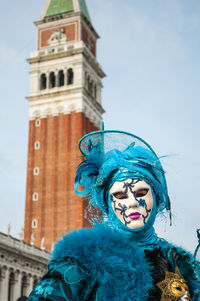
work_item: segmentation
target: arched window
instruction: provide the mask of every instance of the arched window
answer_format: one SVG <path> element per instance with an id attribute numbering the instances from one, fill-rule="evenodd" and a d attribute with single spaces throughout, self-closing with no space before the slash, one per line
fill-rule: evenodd
<path id="1" fill-rule="evenodd" d="M 36 141 L 34 144 L 34 148 L 35 150 L 39 150 L 40 148 L 40 141 Z"/>
<path id="2" fill-rule="evenodd" d="M 97 87 L 95 83 L 94 88 L 94 98 L 97 99 Z"/>
<path id="3" fill-rule="evenodd" d="M 88 74 L 87 81 L 87 89 L 89 92 L 90 86 L 90 78 Z"/>
<path id="4" fill-rule="evenodd" d="M 91 84 L 90 91 L 92 98 L 94 96 L 93 93 L 93 81 L 91 81 L 91 82 L 90 86 Z"/>
<path id="5" fill-rule="evenodd" d="M 69 85 L 73 84 L 74 76 L 74 74 L 72 68 L 71 68 L 67 70 L 67 85 Z"/>
<path id="6" fill-rule="evenodd" d="M 56 85 L 56 78 L 54 72 L 51 72 L 49 76 L 49 88 L 54 88 Z"/>
<path id="7" fill-rule="evenodd" d="M 35 121 L 35 125 L 36 127 L 40 127 L 41 123 L 41 120 L 40 119 L 36 119 Z"/>
<path id="8" fill-rule="evenodd" d="M 39 281 L 37 278 L 34 278 L 33 285 L 33 289 L 36 287 Z"/>
<path id="9" fill-rule="evenodd" d="M 38 223 L 37 219 L 33 219 L 32 222 L 32 228 L 35 229 L 38 227 Z"/>
<path id="10" fill-rule="evenodd" d="M 10 272 L 8 286 L 8 301 L 12 301 L 14 296 L 13 294 L 14 292 L 14 277 L 15 279 L 14 274 L 13 272 Z"/>
<path id="11" fill-rule="evenodd" d="M 58 85 L 59 87 L 64 86 L 64 74 L 63 70 L 60 70 L 58 74 Z"/>
<path id="12" fill-rule="evenodd" d="M 47 81 L 46 74 L 42 73 L 44 74 L 41 74 L 40 79 L 40 90 L 42 90 L 46 89 L 47 85 L 46 87 L 47 83 Z"/>
<path id="13" fill-rule="evenodd" d="M 37 192 L 34 192 L 32 196 L 32 200 L 34 201 L 38 201 L 39 196 Z"/>
<path id="14" fill-rule="evenodd" d="M 93 82 L 90 78 L 88 84 L 88 91 L 91 96 L 93 95 Z"/>
<path id="15" fill-rule="evenodd" d="M 26 296 L 26 290 L 28 285 L 27 281 L 27 277 L 25 274 L 22 278 L 21 283 L 21 297 L 24 296 Z"/>
<path id="16" fill-rule="evenodd" d="M 33 174 L 35 175 L 39 175 L 39 167 L 35 167 L 33 170 Z"/>

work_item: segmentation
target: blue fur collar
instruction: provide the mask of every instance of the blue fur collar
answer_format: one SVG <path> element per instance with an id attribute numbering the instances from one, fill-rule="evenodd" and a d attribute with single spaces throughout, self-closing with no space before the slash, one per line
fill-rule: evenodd
<path id="1" fill-rule="evenodd" d="M 147 261 L 144 254 L 144 249 L 135 245 L 128 237 L 113 231 L 104 225 L 99 225 L 91 229 L 83 229 L 76 232 L 76 231 L 66 236 L 57 244 L 53 253 L 52 259 L 56 259 L 64 256 L 72 257 L 78 260 L 88 269 L 93 273 L 100 285 L 100 289 L 98 293 L 98 300 L 108 300 L 123 301 L 136 300 L 134 301 L 148 300 L 149 296 L 149 291 L 153 286 L 153 282 L 150 271 L 153 269 Z"/>
<path id="2" fill-rule="evenodd" d="M 52 256 L 52 260 L 58 259 L 67 256 L 77 260 L 93 274 L 99 285 L 98 296 L 98 300 L 129 301 L 145 301 L 149 299 L 149 291 L 154 287 L 151 272 L 153 268 L 146 258 L 144 252 L 147 247 L 138 246 L 130 236 L 124 235 L 120 232 L 113 230 L 105 224 L 100 224 L 94 228 L 75 231 L 68 235 L 64 236 L 62 240 L 58 242 Z M 179 254 L 177 262 L 167 254 L 167 256 L 172 265 L 174 264 L 174 270 L 177 263 L 181 273 L 185 278 L 191 290 L 192 296 L 194 291 L 198 286 L 197 281 L 192 277 L 193 273 L 191 263 L 191 254 L 180 248 L 176 248 Z M 158 239 L 155 245 L 147 248 L 161 247 L 164 257 L 169 249 L 174 250 L 175 246 L 162 239 Z"/>

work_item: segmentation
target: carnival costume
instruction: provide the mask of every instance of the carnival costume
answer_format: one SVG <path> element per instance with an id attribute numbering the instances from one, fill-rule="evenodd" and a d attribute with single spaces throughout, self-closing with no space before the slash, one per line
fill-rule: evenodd
<path id="1" fill-rule="evenodd" d="M 79 147 L 84 157 L 83 161 L 78 168 L 75 183 L 75 191 L 79 196 L 88 196 L 90 220 L 95 226 L 90 229 L 82 229 L 65 236 L 56 246 L 49 264 L 47 273 L 30 295 L 29 301 L 59 300 L 64 301 L 99 301 L 110 300 L 117 301 L 174 300 L 190 300 L 195 301 L 200 300 L 199 263 L 195 261 L 192 255 L 184 250 L 169 243 L 163 239 L 158 238 L 153 227 L 156 216 L 170 210 L 170 205 L 164 171 L 159 159 L 151 147 L 144 141 L 138 137 L 129 133 L 114 131 L 106 131 L 102 130 L 85 135 L 79 143 Z M 151 210 L 147 205 L 145 198 L 140 196 L 135 189 L 139 182 L 144 182 L 146 186 L 151 187 L 153 200 L 153 204 Z M 127 216 L 128 208 L 123 201 L 129 193 L 143 214 L 138 213 L 141 218 L 136 217 L 128 218 L 132 215 L 137 214 L 136 211 Z M 122 197 L 111 193 L 114 183 L 123 184 Z M 136 228 L 131 228 L 136 219 L 142 221 L 143 226 Z M 95 207 L 101 211 L 98 215 L 93 214 Z M 81 186 L 85 187 L 81 192 L 77 189 Z"/>

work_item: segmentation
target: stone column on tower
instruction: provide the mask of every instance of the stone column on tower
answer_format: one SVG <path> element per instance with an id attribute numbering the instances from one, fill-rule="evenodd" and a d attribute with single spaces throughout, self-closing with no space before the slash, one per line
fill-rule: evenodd
<path id="1" fill-rule="evenodd" d="M 99 129 L 104 111 L 101 104 L 102 79 L 105 75 L 96 58 L 96 42 L 99 37 L 92 24 L 88 11 L 85 0 L 47 0 L 44 10 L 39 21 L 35 22 L 38 31 L 37 50 L 32 52 L 28 61 L 30 65 L 30 94 L 27 98 L 29 102 L 29 133 L 28 154 L 26 196 L 25 221 L 24 240 L 29 243 L 34 234 L 34 245 L 40 248 L 42 240 L 45 241 L 45 249 L 50 251 L 52 244 L 64 233 L 86 226 L 87 222 L 84 217 L 84 211 L 87 203 L 75 196 L 73 188 L 76 168 L 80 162 L 80 153 L 78 149 L 78 141 L 85 134 L 91 131 Z"/>

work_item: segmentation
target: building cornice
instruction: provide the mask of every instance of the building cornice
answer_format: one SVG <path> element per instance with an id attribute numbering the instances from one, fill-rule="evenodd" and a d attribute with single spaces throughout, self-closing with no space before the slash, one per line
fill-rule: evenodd
<path id="1" fill-rule="evenodd" d="M 39 94 L 32 96 L 27 96 L 26 98 L 32 106 L 37 105 L 43 106 L 42 105 L 57 103 L 57 104 L 61 103 L 65 103 L 67 104 L 69 102 L 68 99 L 63 100 L 70 95 L 70 99 L 74 98 L 75 102 L 77 98 L 77 94 L 82 93 L 83 91 L 83 95 L 88 99 L 88 104 L 92 104 L 97 110 L 100 114 L 106 113 L 105 112 L 105 111 L 99 102 L 98 102 L 92 97 L 91 96 L 85 88 L 76 88 L 78 89 L 74 89 L 59 91 L 52 92 L 52 90 L 48 93 Z"/>
<path id="2" fill-rule="evenodd" d="M 30 245 L 21 240 L 19 240 L 9 235 L 3 234 L 5 233 L 0 232 L 0 249 L 2 249 L 6 251 L 7 252 L 11 252 L 14 254 L 22 256 L 35 261 L 38 262 L 42 262 L 45 264 L 48 262 L 50 255 L 47 251 L 39 249 L 39 248 Z"/>
<path id="3" fill-rule="evenodd" d="M 63 13 L 52 16 L 46 17 L 41 20 L 36 21 L 33 23 L 37 26 L 38 26 L 45 23 L 49 23 L 50 26 L 52 22 L 52 25 L 54 25 L 54 21 L 55 22 L 62 19 L 68 19 L 72 17 L 78 16 L 79 17 L 81 16 L 81 12 L 66 12 L 68 13 Z"/>
<path id="4" fill-rule="evenodd" d="M 78 48 L 74 48 L 73 44 L 67 46 L 63 46 L 61 45 L 58 47 L 52 49 L 57 52 L 49 53 L 50 49 L 48 48 L 40 51 L 36 51 L 32 53 L 32 57 L 28 58 L 27 61 L 31 64 L 35 64 L 49 61 L 54 60 L 61 59 L 63 58 L 77 55 L 82 54 L 91 65 L 97 73 L 103 79 L 106 75 L 99 64 L 96 59 L 92 54 L 87 48 L 83 42 L 82 41 L 82 46 Z"/>

